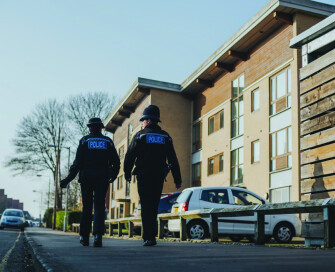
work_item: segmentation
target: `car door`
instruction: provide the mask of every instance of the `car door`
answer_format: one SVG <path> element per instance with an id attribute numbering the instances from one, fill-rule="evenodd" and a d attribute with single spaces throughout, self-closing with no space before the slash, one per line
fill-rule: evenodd
<path id="1" fill-rule="evenodd" d="M 244 190 L 232 189 L 231 190 L 233 199 L 233 203 L 235 206 L 238 205 L 244 206 L 249 205 L 265 204 L 265 201 L 255 195 L 248 192 Z M 255 224 L 255 220 L 256 220 L 255 216 L 242 216 L 238 217 L 235 217 L 234 228 L 234 233 L 237 234 L 254 234 Z M 269 218 L 267 215 L 265 218 L 265 230 L 266 232 L 269 227 Z"/>
<path id="2" fill-rule="evenodd" d="M 229 204 L 229 198 L 227 189 L 216 189 L 212 188 L 214 189 L 203 189 L 200 194 L 200 198 L 199 203 L 200 209 L 225 208 L 228 208 L 234 206 L 234 205 Z M 219 222 L 218 225 L 218 229 L 219 233 L 233 234 L 233 223 L 229 221 L 234 218 L 230 218 L 224 217 L 226 218 L 219 218 L 227 221 L 225 222 Z"/>

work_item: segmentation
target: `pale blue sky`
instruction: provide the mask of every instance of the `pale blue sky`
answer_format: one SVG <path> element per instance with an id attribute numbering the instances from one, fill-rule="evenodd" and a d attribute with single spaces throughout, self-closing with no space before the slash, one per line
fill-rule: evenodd
<path id="1" fill-rule="evenodd" d="M 29 1 L 1 0 L 0 5 L 0 107 L 2 128 L 0 138 L 2 145 L 0 157 L 0 188 L 4 188 L 8 197 L 19 199 L 24 202 L 25 208 L 35 216 L 39 215 L 39 205 L 32 201 L 41 199 L 39 195 L 31 191 L 36 190 L 47 191 L 48 173 L 42 178 L 23 176 L 13 177 L 11 172 L 3 166 L 3 161 L 14 152 L 10 142 L 15 135 L 15 131 L 20 120 L 34 109 L 35 105 L 50 98 L 64 99 L 71 95 L 93 91 L 106 91 L 121 98 L 137 77 L 143 77 L 176 83 L 180 83 L 202 64 L 208 57 L 266 4 L 268 0 L 183 0 L 159 1 L 155 0 L 127 1 L 59 0 L 55 1 L 39 0 Z M 324 3 L 335 4 L 335 0 L 323 0 Z"/>

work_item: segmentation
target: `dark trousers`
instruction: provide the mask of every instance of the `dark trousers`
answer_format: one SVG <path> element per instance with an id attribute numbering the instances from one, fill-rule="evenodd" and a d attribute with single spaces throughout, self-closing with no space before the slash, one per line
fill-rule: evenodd
<path id="1" fill-rule="evenodd" d="M 81 183 L 82 203 L 82 212 L 80 226 L 80 235 L 85 237 L 89 237 L 92 221 L 92 214 L 93 202 L 94 204 L 94 210 L 93 235 L 99 234 L 103 235 L 105 227 L 105 201 L 106 195 L 108 188 L 109 183 L 103 182 L 86 181 Z"/>
<path id="2" fill-rule="evenodd" d="M 157 176 L 153 175 L 137 175 L 138 185 L 138 192 L 140 197 L 141 207 L 141 211 L 143 234 L 143 239 L 144 241 L 148 240 L 155 239 L 157 232 L 157 215 L 158 207 L 163 187 L 164 179 L 161 175 Z"/>

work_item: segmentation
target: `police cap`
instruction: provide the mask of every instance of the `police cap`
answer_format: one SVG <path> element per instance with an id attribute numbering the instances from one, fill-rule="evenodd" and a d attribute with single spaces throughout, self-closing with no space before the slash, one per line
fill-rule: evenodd
<path id="1" fill-rule="evenodd" d="M 158 121 L 156 122 L 161 122 L 160 117 L 160 112 L 159 108 L 155 105 L 149 105 L 148 107 L 144 109 L 143 114 L 140 120 L 141 121 L 145 120 L 146 119 L 152 119 Z"/>
<path id="2" fill-rule="evenodd" d="M 99 127 L 104 128 L 104 126 L 100 118 L 95 117 L 90 119 L 89 120 L 89 121 L 87 125 L 88 127 L 93 126 L 101 126 Z"/>

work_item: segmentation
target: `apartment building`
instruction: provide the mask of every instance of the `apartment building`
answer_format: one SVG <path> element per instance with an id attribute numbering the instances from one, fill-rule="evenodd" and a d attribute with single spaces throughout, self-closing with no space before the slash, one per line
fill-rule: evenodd
<path id="1" fill-rule="evenodd" d="M 298 72 L 301 65 L 301 55 L 299 50 L 290 49 L 290 40 L 313 25 L 335 12 L 335 6 L 304 0 L 272 0 L 266 5 L 180 85 L 139 78 L 114 110 L 105 121 L 106 129 L 114 134 L 114 141 L 122 161 L 132 135 L 140 129 L 139 119 L 145 107 L 150 104 L 158 105 L 161 110 L 162 128 L 167 130 L 173 138 L 182 171 L 183 187 L 196 186 L 239 186 L 244 187 L 274 202 L 296 201 L 300 199 L 300 153 L 299 87 Z M 121 217 L 132 213 L 139 201 L 135 179 L 127 186 L 122 172 L 114 183 L 110 192 L 111 203 L 110 213 L 112 218 Z M 174 191 L 172 180 L 170 175 L 163 192 Z"/>
<path id="2" fill-rule="evenodd" d="M 300 196 L 299 129 L 299 90 L 298 71 L 301 62 L 298 53 L 289 47 L 290 39 L 334 12 L 335 7 L 310 1 L 289 0 L 285 1 L 271 1 L 211 56 L 188 78 L 182 84 L 182 93 L 193 96 L 192 164 L 192 186 L 242 186 L 274 202 L 298 201 Z"/>
<path id="3" fill-rule="evenodd" d="M 135 208 L 139 203 L 136 179 L 134 176 L 130 184 L 125 181 L 123 169 L 124 156 L 134 134 L 140 130 L 140 119 L 145 108 L 150 104 L 157 105 L 160 109 L 162 123 L 158 124 L 168 132 L 173 139 L 174 145 L 179 162 L 183 179 L 183 188 L 190 187 L 191 173 L 190 174 L 191 156 L 191 135 L 190 131 L 192 126 L 191 111 L 192 101 L 188 98 L 180 94 L 181 86 L 176 84 L 158 81 L 142 78 L 138 78 L 110 115 L 106 118 L 105 123 L 106 130 L 113 133 L 113 140 L 121 161 L 121 169 L 119 175 L 110 188 L 109 192 L 110 198 L 109 213 L 112 219 L 126 216 L 132 214 Z M 163 192 L 171 192 L 175 191 L 173 179 L 170 172 L 164 184 Z"/>

